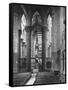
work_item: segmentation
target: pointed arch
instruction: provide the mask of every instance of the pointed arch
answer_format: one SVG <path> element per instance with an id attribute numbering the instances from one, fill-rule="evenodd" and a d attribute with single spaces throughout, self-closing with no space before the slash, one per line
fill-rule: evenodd
<path id="1" fill-rule="evenodd" d="M 52 17 L 49 13 L 47 19 L 47 23 L 48 27 L 47 25 L 49 32 L 48 30 L 47 35 L 46 38 L 47 36 L 46 48 L 46 57 L 51 57 L 51 51 L 52 47 L 51 49 L 52 45 Z"/>
<path id="2" fill-rule="evenodd" d="M 32 25 L 36 23 L 42 23 L 42 20 L 40 15 L 38 11 L 37 11 L 33 14 L 32 21 Z"/>
<path id="3" fill-rule="evenodd" d="M 25 29 L 26 23 L 26 18 L 24 14 L 23 14 L 21 18 L 21 27 L 22 31 L 21 38 L 22 38 L 25 43 L 26 41 L 26 33 Z"/>

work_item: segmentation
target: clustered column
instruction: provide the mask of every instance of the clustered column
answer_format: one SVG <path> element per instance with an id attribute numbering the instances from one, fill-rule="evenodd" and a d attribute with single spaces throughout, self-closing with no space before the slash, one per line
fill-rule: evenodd
<path id="1" fill-rule="evenodd" d="M 27 54 L 26 67 L 28 72 L 32 71 L 31 70 L 31 30 L 29 26 L 28 25 L 26 29 L 27 41 Z"/>

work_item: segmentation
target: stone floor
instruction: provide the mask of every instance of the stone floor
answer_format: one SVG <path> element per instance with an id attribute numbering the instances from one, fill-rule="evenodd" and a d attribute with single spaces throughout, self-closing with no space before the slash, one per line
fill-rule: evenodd
<path id="1" fill-rule="evenodd" d="M 27 73 L 29 72 L 25 73 L 14 74 L 13 79 L 13 86 L 21 86 L 25 85 L 25 84 L 31 77 L 31 73 Z"/>
<path id="2" fill-rule="evenodd" d="M 35 80 L 34 85 L 43 84 L 49 84 L 56 83 L 60 83 L 60 81 L 59 76 L 55 76 L 54 73 L 50 72 L 45 72 L 41 73 L 42 72 L 38 73 L 36 77 L 36 82 Z"/>
<path id="3" fill-rule="evenodd" d="M 33 85 L 36 79 L 36 77 L 37 73 L 33 73 L 32 75 L 31 73 L 31 78 L 29 79 L 25 85 Z"/>
<path id="4" fill-rule="evenodd" d="M 65 81 L 63 79 L 61 83 L 60 78 L 60 76 L 59 75 L 55 75 L 54 72 L 43 72 L 31 73 L 33 74 L 26 72 L 28 73 L 22 73 L 14 75 L 14 79 L 13 83 L 14 81 L 14 86 L 18 86 L 29 85 L 37 85 L 50 84 L 55 84 L 64 83 Z"/>

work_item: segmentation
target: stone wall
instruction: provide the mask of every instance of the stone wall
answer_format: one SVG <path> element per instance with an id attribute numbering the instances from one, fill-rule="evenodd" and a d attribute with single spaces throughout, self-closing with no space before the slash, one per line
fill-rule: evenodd
<path id="1" fill-rule="evenodd" d="M 18 30 L 21 29 L 20 25 L 21 21 L 20 16 L 16 13 L 14 11 L 13 22 L 13 71 L 14 73 L 18 72 L 18 67 L 19 55 L 19 35 Z"/>

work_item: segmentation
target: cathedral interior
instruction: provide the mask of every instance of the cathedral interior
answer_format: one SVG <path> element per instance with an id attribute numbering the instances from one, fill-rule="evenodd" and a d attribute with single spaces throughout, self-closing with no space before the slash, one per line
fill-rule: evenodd
<path id="1" fill-rule="evenodd" d="M 40 5 L 24 4 L 14 4 L 13 7 L 13 72 L 14 84 L 15 86 L 28 85 L 48 84 L 57 83 L 65 83 L 66 67 L 66 60 L 65 55 L 66 57 L 65 40 L 65 30 L 66 30 L 65 26 L 66 22 L 65 17 L 65 7 L 61 6 Z M 26 83 L 33 77 L 34 77 L 34 82 L 32 79 L 32 84 Z"/>

